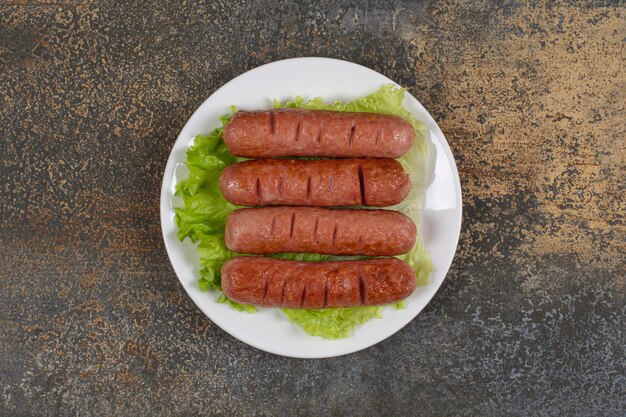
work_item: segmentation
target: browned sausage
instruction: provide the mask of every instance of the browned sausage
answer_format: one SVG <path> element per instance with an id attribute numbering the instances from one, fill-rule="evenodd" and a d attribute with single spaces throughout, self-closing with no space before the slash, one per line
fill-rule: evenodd
<path id="1" fill-rule="evenodd" d="M 224 294 L 230 299 L 237 302 L 269 307 L 302 308 L 316 308 L 383 305 L 399 301 L 409 296 L 416 289 L 416 276 L 414 270 L 407 264 L 395 258 L 389 258 L 349 261 L 307 262 L 282 260 L 260 257 L 237 257 L 226 262 L 221 269 L 221 283 Z"/>
<path id="2" fill-rule="evenodd" d="M 415 140 L 415 133 L 411 125 L 401 117 L 370 113 L 357 113 L 288 109 L 276 109 L 267 111 L 237 111 L 224 129 L 224 140 L 229 151 L 235 155 L 245 157 L 312 156 L 343 157 L 381 157 L 398 158 L 409 150 Z"/>
<path id="3" fill-rule="evenodd" d="M 220 178 L 220 188 L 225 198 L 232 203 L 242 205 L 298 205 L 321 206 L 345 206 L 364 205 L 381 207 L 397 204 L 407 196 L 410 186 L 409 176 L 405 173 L 400 163 L 393 159 L 385 158 L 368 159 L 320 160 L 290 160 L 266 159 L 246 161 L 231 165 L 224 169 Z"/>
<path id="4" fill-rule="evenodd" d="M 281 207 L 252 208 L 236 210 L 229 215 L 226 223 L 225 240 L 226 246 L 231 250 L 241 253 L 259 254 L 299 252 L 341 255 L 385 256 L 399 255 L 411 251 L 416 239 L 416 227 L 411 219 L 399 212 L 386 210 L 338 210 L 310 207 Z"/>

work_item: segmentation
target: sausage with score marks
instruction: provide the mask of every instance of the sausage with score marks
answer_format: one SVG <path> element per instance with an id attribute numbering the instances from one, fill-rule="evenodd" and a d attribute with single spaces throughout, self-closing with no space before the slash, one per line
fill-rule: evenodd
<path id="1" fill-rule="evenodd" d="M 415 132 L 412 126 L 403 118 L 396 116 L 371 113 L 359 113 L 290 109 L 275 109 L 264 111 L 239 111 L 234 114 L 231 120 L 224 128 L 224 141 L 229 151 L 236 156 L 255 158 L 290 156 L 345 157 L 377 157 L 398 158 L 409 150 L 415 139 Z"/>
<path id="2" fill-rule="evenodd" d="M 250 254 L 288 253 L 295 252 L 341 255 L 370 256 L 393 256 L 403 254 L 411 250 L 415 243 L 417 230 L 411 219 L 399 212 L 387 210 L 339 210 L 310 207 L 280 207 L 251 208 L 236 210 L 229 215 L 226 222 L 225 239 L 226 246 L 232 251 Z"/>
<path id="3" fill-rule="evenodd" d="M 416 276 L 414 271 L 407 263 L 395 258 L 385 258 L 350 261 L 309 262 L 281 260 L 261 257 L 236 257 L 225 262 L 221 271 L 221 283 L 224 294 L 233 301 L 267 307 L 302 308 L 321 308 L 382 305 L 397 302 L 409 296 L 416 289 Z"/>
<path id="4" fill-rule="evenodd" d="M 297 205 L 320 206 L 351 206 L 362 205 L 382 207 L 400 203 L 408 194 L 410 187 L 410 180 L 400 163 L 393 159 L 385 158 L 356 158 L 339 160 L 301 160 L 267 159 L 245 161 L 225 167 L 220 177 L 220 188 L 226 200 L 239 205 Z"/>

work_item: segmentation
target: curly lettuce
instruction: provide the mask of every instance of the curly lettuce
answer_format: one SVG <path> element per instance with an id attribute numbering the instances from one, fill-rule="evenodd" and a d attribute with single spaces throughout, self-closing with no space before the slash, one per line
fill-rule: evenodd
<path id="1" fill-rule="evenodd" d="M 200 261 L 198 286 L 203 291 L 215 290 L 221 291 L 220 270 L 225 261 L 237 255 L 226 247 L 224 241 L 224 232 L 227 215 L 239 207 L 225 200 L 219 189 L 219 175 L 226 166 L 244 160 L 229 153 L 223 141 L 223 126 L 206 135 L 199 135 L 194 138 L 193 145 L 188 149 L 186 163 L 189 173 L 187 178 L 177 184 L 176 195 L 183 199 L 183 206 L 175 209 L 175 220 L 178 227 L 178 237 L 181 241 L 188 238 L 197 245 Z M 428 178 L 429 147 L 424 138 L 425 126 L 413 117 L 403 106 L 405 90 L 391 85 L 386 85 L 369 95 L 350 102 L 325 103 L 321 97 L 307 101 L 300 97 L 285 103 L 275 101 L 274 108 L 300 108 L 304 109 L 383 113 L 404 117 L 416 131 L 416 140 L 412 148 L 398 160 L 409 174 L 412 185 L 408 196 L 403 202 L 390 208 L 402 212 L 419 224 L 423 194 Z M 382 307 L 360 307 L 316 309 L 281 309 L 288 319 L 299 326 L 310 335 L 331 339 L 349 337 L 355 327 L 367 321 L 381 316 Z M 414 247 L 409 253 L 397 257 L 414 267 L 419 285 L 427 285 L 432 268 L 430 257 L 419 237 Z M 271 256 L 281 259 L 315 261 L 347 259 L 343 257 L 314 254 L 279 254 Z M 251 313 L 258 311 L 254 306 L 237 303 L 220 294 L 218 302 L 227 304 L 238 310 Z M 222 126 L 227 125 L 231 115 L 220 117 Z M 404 302 L 393 305 L 397 308 L 404 308 Z"/>

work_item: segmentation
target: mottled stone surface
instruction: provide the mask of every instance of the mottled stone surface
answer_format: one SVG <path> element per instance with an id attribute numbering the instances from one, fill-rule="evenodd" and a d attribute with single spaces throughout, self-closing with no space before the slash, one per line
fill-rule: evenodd
<path id="1" fill-rule="evenodd" d="M 625 344 L 626 208 L 625 54 L 626 9 L 621 1 L 553 2 L 533 7 L 518 1 L 367 1 L 323 1 L 305 5 L 295 1 L 152 2 L 4 2 L 0 9 L 0 157 L 1 164 L 0 245 L 0 415 L 101 415 L 382 416 L 405 415 L 436 416 L 621 416 L 626 412 Z M 463 187 L 465 209 L 459 250 L 445 284 L 422 314 L 393 337 L 365 351 L 335 359 L 300 360 L 277 357 L 244 345 L 216 327 L 196 308 L 180 286 L 165 255 L 158 220 L 158 198 L 162 171 L 176 136 L 196 107 L 222 84 L 248 69 L 282 58 L 317 55 L 340 58 L 366 65 L 403 84 L 429 109 L 442 127 L 456 156 Z"/>

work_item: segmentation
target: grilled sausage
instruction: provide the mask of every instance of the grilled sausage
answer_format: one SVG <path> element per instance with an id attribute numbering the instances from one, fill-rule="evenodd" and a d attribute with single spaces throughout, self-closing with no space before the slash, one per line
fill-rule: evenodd
<path id="1" fill-rule="evenodd" d="M 321 206 L 346 206 L 363 205 L 383 207 L 400 203 L 407 195 L 410 188 L 410 181 L 399 162 L 393 159 L 383 158 L 369 159 L 321 160 L 288 160 L 268 159 L 245 161 L 225 167 L 220 177 L 220 188 L 225 198 L 232 203 L 242 205 L 298 205 Z"/>
<path id="2" fill-rule="evenodd" d="M 312 156 L 341 157 L 381 157 L 398 158 L 409 150 L 415 139 L 415 133 L 411 125 L 401 117 L 370 113 L 357 113 L 288 109 L 276 109 L 267 111 L 237 111 L 224 129 L 224 141 L 229 151 L 234 155 L 246 157 Z"/>
<path id="3" fill-rule="evenodd" d="M 269 307 L 302 308 L 317 308 L 382 305 L 399 301 L 409 296 L 416 289 L 416 276 L 414 271 L 408 264 L 395 258 L 387 258 L 352 261 L 307 262 L 280 260 L 261 257 L 238 257 L 228 260 L 223 266 L 221 272 L 221 283 L 224 294 L 230 299 L 237 302 Z"/>
<path id="4" fill-rule="evenodd" d="M 338 210 L 310 207 L 281 207 L 275 207 L 240 209 L 231 213 L 226 221 L 225 242 L 229 249 L 240 253 L 261 254 L 298 252 L 342 255 L 389 256 L 403 254 L 412 249 L 416 239 L 416 227 L 411 219 L 399 212 L 384 210 Z"/>

